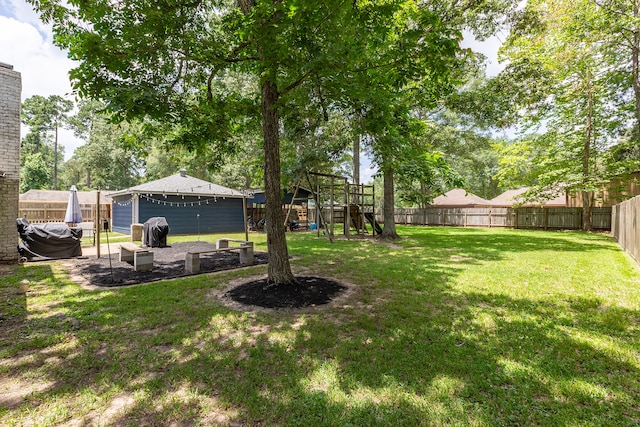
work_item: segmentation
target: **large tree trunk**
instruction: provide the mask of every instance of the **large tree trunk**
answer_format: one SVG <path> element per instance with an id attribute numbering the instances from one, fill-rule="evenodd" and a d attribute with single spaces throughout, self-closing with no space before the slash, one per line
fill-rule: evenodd
<path id="1" fill-rule="evenodd" d="M 582 177 L 583 181 L 582 200 L 583 210 L 582 225 L 583 231 L 592 231 L 591 200 L 590 193 L 588 189 L 590 186 L 590 151 L 593 135 L 593 89 L 591 86 L 590 75 L 587 73 L 587 89 L 586 93 L 587 99 L 587 105 L 583 153 Z"/>
<path id="2" fill-rule="evenodd" d="M 582 222 L 582 226 L 583 230 L 588 231 L 592 231 L 592 213 L 591 204 L 593 193 L 591 192 L 584 191 L 581 193 L 582 197 L 582 205 L 583 209 Z"/>
<path id="3" fill-rule="evenodd" d="M 55 132 L 54 147 L 54 165 L 53 184 L 54 190 L 58 190 L 57 182 L 58 160 L 58 126 L 56 122 Z"/>
<path id="4" fill-rule="evenodd" d="M 281 187 L 280 182 L 281 176 L 279 146 L 279 120 L 277 107 L 278 91 L 274 81 L 266 77 L 262 84 L 261 91 L 262 98 L 261 103 L 263 122 L 264 154 L 264 175 L 266 204 L 265 213 L 269 261 L 268 268 L 268 277 L 269 283 L 296 283 L 291 269 L 289 261 L 281 199 Z"/>
<path id="5" fill-rule="evenodd" d="M 353 146 L 353 182 L 356 186 L 360 186 L 360 158 L 359 160 L 360 152 L 360 137 L 358 134 L 355 138 Z"/>
<path id="6" fill-rule="evenodd" d="M 631 47 L 632 51 L 632 82 L 635 98 L 635 108 L 636 112 L 637 126 L 640 126 L 640 29 L 637 28 L 635 23 L 637 20 L 640 13 L 638 5 L 638 1 L 635 1 L 633 10 L 634 24 L 631 41 L 632 45 Z"/>
<path id="7" fill-rule="evenodd" d="M 276 72 L 272 70 L 263 70 L 263 80 L 261 84 L 261 110 L 263 121 L 264 154 L 265 214 L 269 262 L 268 267 L 268 283 L 273 284 L 292 284 L 296 282 L 290 267 L 281 198 L 281 176 L 279 146 L 279 119 L 277 103 L 279 98 L 279 94 L 275 78 Z M 250 13 L 252 9 L 256 4 L 256 0 L 237 0 L 237 4 L 245 15 Z M 260 46 L 260 57 L 264 55 Z"/>
<path id="8" fill-rule="evenodd" d="M 399 236 L 396 231 L 394 213 L 394 179 L 393 170 L 388 167 L 382 166 L 383 172 L 384 206 L 383 208 L 384 224 L 383 232 L 380 236 L 381 239 L 392 240 L 399 239 Z"/>
<path id="9" fill-rule="evenodd" d="M 420 202 L 420 206 L 422 211 L 422 225 L 426 225 L 427 223 L 427 203 L 425 199 L 428 195 L 429 195 L 430 191 L 429 187 L 425 184 L 421 182 L 421 191 L 423 195 L 423 197 Z"/>

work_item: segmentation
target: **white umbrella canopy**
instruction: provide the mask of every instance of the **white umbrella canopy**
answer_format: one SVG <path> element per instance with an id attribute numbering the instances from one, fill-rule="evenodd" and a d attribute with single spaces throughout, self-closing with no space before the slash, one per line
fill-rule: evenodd
<path id="1" fill-rule="evenodd" d="M 81 210 L 75 185 L 73 185 L 70 190 L 70 194 L 65 216 L 64 222 L 68 224 L 74 224 L 81 223 L 83 220 Z"/>

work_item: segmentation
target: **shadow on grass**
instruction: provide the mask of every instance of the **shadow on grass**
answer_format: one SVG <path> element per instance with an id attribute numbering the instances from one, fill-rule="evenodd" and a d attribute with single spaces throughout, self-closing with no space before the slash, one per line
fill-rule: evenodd
<path id="1" fill-rule="evenodd" d="M 19 283 L 22 279 L 18 272 L 21 266 L 17 265 L 0 265 L 0 341 L 4 335 L 2 332 L 10 328 L 24 324 L 27 312 L 26 299 L 27 288 Z M 46 275 L 46 273 L 41 273 L 38 275 Z M 44 271 L 48 268 L 40 269 Z"/>
<path id="2" fill-rule="evenodd" d="M 86 257 L 69 260 L 65 262 L 76 275 L 80 275 L 91 284 L 106 287 L 110 287 L 152 282 L 161 280 L 191 276 L 185 270 L 185 256 L 188 251 L 194 252 L 210 250 L 216 247 L 206 242 L 191 241 L 193 242 L 179 242 L 163 248 L 154 248 L 150 250 L 154 253 L 153 269 L 149 271 L 134 271 L 132 262 L 120 261 L 118 252 L 102 255 L 101 258 Z M 225 252 L 223 253 L 202 253 L 199 258 L 200 274 L 236 269 L 242 267 L 238 252 Z M 267 253 L 259 252 L 254 254 L 253 265 L 267 264 L 268 260 Z"/>
<path id="3" fill-rule="evenodd" d="M 31 392 L 10 410 L 0 410 L 0 421 L 13 415 L 27 417 L 50 410 L 41 402 L 62 402 L 74 408 L 53 418 L 57 423 L 74 419 L 80 424 L 129 425 L 205 424 L 216 425 L 575 425 L 586 424 L 633 425 L 640 422 L 638 366 L 640 311 L 604 305 L 600 300 L 579 295 L 565 299 L 537 300 L 493 293 L 461 292 L 450 285 L 460 268 L 447 262 L 450 247 L 470 248 L 464 240 L 482 238 L 482 234 L 463 233 L 462 244 L 451 230 L 434 236 L 416 236 L 401 242 L 404 250 L 352 242 L 307 246 L 298 240 L 291 245 L 305 267 L 335 276 L 343 274 L 361 289 L 346 305 L 316 312 L 243 313 L 231 311 L 209 296 L 211 288 L 218 289 L 241 272 L 213 277 L 198 277 L 110 291 L 86 292 L 52 276 L 33 292 L 66 293 L 45 307 L 29 307 L 28 331 L 12 336 L 16 343 L 7 343 L 9 359 L 0 368 L 0 373 L 26 378 L 36 375 L 47 387 Z M 394 270 L 395 284 L 366 279 L 380 266 Z M 501 255 L 486 244 L 473 251 L 473 259 L 499 260 Z M 509 235 L 495 244 L 524 246 Z M 533 238 L 541 251 L 550 247 L 544 238 Z M 404 259 L 392 256 L 393 252 L 408 253 Z M 554 245 L 579 246 L 571 240 Z M 410 249 L 421 243 L 424 250 Z"/>
<path id="4" fill-rule="evenodd" d="M 324 238 L 319 238 L 308 234 L 289 243 L 290 253 L 301 253 L 314 257 L 339 256 L 347 249 L 354 251 L 348 258 L 342 257 L 341 262 L 347 262 L 354 260 L 360 262 L 384 262 L 384 257 L 375 256 L 414 250 L 420 251 L 423 255 L 432 259 L 443 259 L 449 262 L 452 255 L 463 256 L 463 261 L 471 262 L 482 261 L 498 261 L 504 259 L 505 254 L 547 251 L 563 253 L 587 253 L 595 251 L 618 251 L 619 249 L 607 235 L 560 231 L 555 232 L 551 231 L 547 232 L 523 230 L 431 227 L 399 227 L 404 238 L 391 244 L 372 239 L 364 240 L 335 240 L 333 244 Z M 595 243 L 613 243 L 609 245 L 592 245 Z M 316 241 L 312 246 L 307 243 Z"/>
<path id="5" fill-rule="evenodd" d="M 445 227 L 429 228 L 404 227 L 402 231 L 409 241 L 414 241 L 425 247 L 446 248 L 457 248 L 477 253 L 481 258 L 484 253 L 492 255 L 506 251 L 514 251 L 518 252 L 537 251 L 586 252 L 604 249 L 600 246 L 593 246 L 591 242 L 613 242 L 610 236 L 599 234 L 588 234 L 583 232 L 561 231 L 552 231 L 542 232 L 537 230 L 489 229 L 465 228 L 449 228 Z M 614 245 L 608 250 L 617 250 Z"/>

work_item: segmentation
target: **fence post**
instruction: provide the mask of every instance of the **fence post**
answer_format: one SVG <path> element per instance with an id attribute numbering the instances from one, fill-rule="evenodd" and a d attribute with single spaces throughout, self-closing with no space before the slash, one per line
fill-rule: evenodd
<path id="1" fill-rule="evenodd" d="M 100 232 L 101 228 L 100 223 L 100 190 L 97 190 L 96 193 L 96 221 L 94 225 L 95 229 L 96 258 L 100 258 L 101 254 L 100 253 Z"/>
<path id="2" fill-rule="evenodd" d="M 584 212 L 583 208 L 578 208 L 580 209 L 578 217 L 579 217 L 578 225 L 577 228 L 578 230 L 582 230 L 582 228 Z"/>

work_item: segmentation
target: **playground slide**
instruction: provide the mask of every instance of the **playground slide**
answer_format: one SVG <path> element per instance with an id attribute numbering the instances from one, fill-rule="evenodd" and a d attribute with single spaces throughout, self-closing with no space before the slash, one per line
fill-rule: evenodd
<path id="1" fill-rule="evenodd" d="M 382 229 L 375 219 L 374 214 L 372 213 L 365 213 L 364 215 L 365 217 L 371 225 L 373 229 L 374 229 L 376 234 L 380 234 L 382 233 Z"/>

